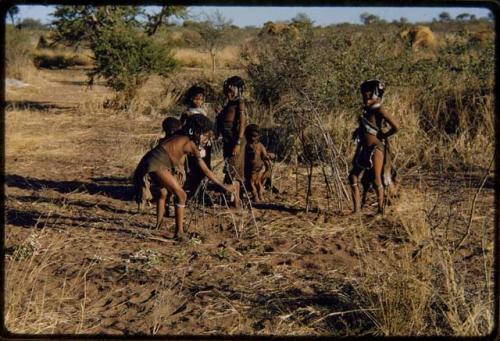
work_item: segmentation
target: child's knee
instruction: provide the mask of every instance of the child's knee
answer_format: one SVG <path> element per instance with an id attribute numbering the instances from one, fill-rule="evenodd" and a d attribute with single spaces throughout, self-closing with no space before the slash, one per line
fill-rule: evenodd
<path id="1" fill-rule="evenodd" d="M 358 176 L 354 175 L 354 174 L 352 171 L 349 175 L 348 180 L 349 178 L 349 183 L 353 186 L 357 186 L 359 181 Z"/>
<path id="2" fill-rule="evenodd" d="M 177 203 L 181 204 L 185 204 L 185 203 L 187 199 L 187 195 L 185 191 L 181 189 L 175 193 L 175 195 Z"/>
<path id="3" fill-rule="evenodd" d="M 167 197 L 168 192 L 167 189 L 163 188 L 160 191 L 160 199 L 165 200 Z"/>

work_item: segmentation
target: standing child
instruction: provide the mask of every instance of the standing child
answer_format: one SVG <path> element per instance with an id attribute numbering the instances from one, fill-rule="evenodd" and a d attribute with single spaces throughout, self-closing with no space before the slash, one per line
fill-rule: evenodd
<path id="1" fill-rule="evenodd" d="M 364 170 L 373 170 L 373 182 L 377 194 L 378 204 L 378 214 L 383 214 L 384 192 L 384 185 L 392 187 L 390 175 L 390 160 L 387 150 L 388 137 L 396 133 L 399 129 L 398 123 L 387 112 L 382 106 L 382 99 L 384 92 L 384 85 L 378 80 L 369 80 L 362 83 L 360 89 L 364 105 L 362 114 L 359 119 L 359 126 L 355 132 L 354 136 L 358 142 L 355 154 L 353 160 L 353 167 L 349 176 L 351 186 L 354 212 L 360 211 L 360 197 L 359 180 Z M 382 127 L 385 121 L 391 126 L 390 130 L 386 132 L 382 132 Z"/>
<path id="2" fill-rule="evenodd" d="M 181 115 L 181 123 L 184 124 L 188 118 L 196 114 L 200 114 L 208 116 L 204 107 L 205 91 L 201 86 L 193 85 L 186 93 L 184 102 L 187 106 L 187 110 Z M 198 166 L 197 160 L 191 156 L 187 156 L 187 170 L 188 174 L 187 179 L 186 188 L 189 198 L 193 195 L 204 177 L 204 174 Z M 211 157 L 212 147 L 211 138 L 209 138 L 204 145 L 199 144 L 199 150 L 202 157 L 209 169 L 211 169 Z"/>
<path id="3" fill-rule="evenodd" d="M 238 194 L 232 186 L 228 186 L 219 181 L 213 172 L 209 170 L 202 158 L 198 149 L 199 144 L 205 142 L 209 134 L 207 134 L 212 128 L 212 124 L 209 119 L 204 116 L 199 114 L 195 114 L 187 120 L 181 131 L 180 131 L 151 150 L 142 158 L 134 173 L 134 185 L 136 192 L 135 198 L 140 210 L 145 200 L 152 197 L 149 184 L 150 178 L 160 188 L 174 194 L 175 198 L 175 227 L 174 238 L 180 237 L 184 232 L 183 225 L 187 196 L 175 175 L 178 172 L 183 171 L 181 161 L 186 155 L 192 155 L 197 159 L 199 167 L 208 178 L 217 185 L 236 196 L 236 200 L 239 200 Z M 160 227 L 163 221 L 166 197 L 163 190 L 161 195 L 157 198 L 157 217 L 156 228 Z"/>
<path id="4" fill-rule="evenodd" d="M 245 182 L 248 188 L 250 188 L 254 201 L 257 202 L 264 200 L 263 193 L 264 188 L 263 183 L 263 176 L 269 169 L 271 160 L 275 159 L 275 154 L 267 152 L 265 147 L 260 141 L 260 135 L 258 126 L 254 124 L 251 124 L 246 127 L 245 132 L 246 143 L 245 150 Z"/>
<path id="5" fill-rule="evenodd" d="M 242 79 L 236 75 L 227 79 L 223 85 L 223 90 L 227 100 L 226 104 L 222 110 L 217 116 L 217 134 L 222 136 L 223 144 L 223 157 L 225 162 L 224 171 L 225 175 L 224 180 L 225 183 L 232 183 L 238 193 L 244 178 L 244 159 L 241 150 L 246 120 L 245 113 L 245 108 L 243 99 L 244 83 Z M 239 203 L 235 201 L 235 205 L 238 207 Z"/>

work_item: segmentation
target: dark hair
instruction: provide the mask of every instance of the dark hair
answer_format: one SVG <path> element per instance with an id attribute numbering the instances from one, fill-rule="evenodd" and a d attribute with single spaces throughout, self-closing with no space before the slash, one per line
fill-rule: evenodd
<path id="1" fill-rule="evenodd" d="M 205 89 L 202 87 L 198 85 L 193 85 L 187 90 L 184 96 L 184 100 L 183 101 L 185 105 L 189 105 L 192 104 L 192 101 L 195 96 L 199 94 L 202 94 L 204 97 L 206 94 Z"/>
<path id="2" fill-rule="evenodd" d="M 188 136 L 192 139 L 197 143 L 199 142 L 199 136 L 209 131 L 213 131 L 214 127 L 212 121 L 207 117 L 201 114 L 195 114 L 189 117 L 188 117 L 182 129 L 182 133 L 187 136 Z"/>
<path id="3" fill-rule="evenodd" d="M 258 134 L 260 133 L 259 128 L 256 124 L 250 124 L 245 128 L 245 132 L 244 132 L 246 140 L 249 142 L 253 134 L 257 133 Z"/>
<path id="4" fill-rule="evenodd" d="M 369 91 L 373 92 L 373 94 L 380 98 L 382 98 L 384 93 L 384 88 L 385 88 L 383 83 L 376 79 L 370 79 L 372 80 L 367 80 L 363 82 L 360 86 L 360 89 L 361 93 L 367 92 Z"/>
<path id="5" fill-rule="evenodd" d="M 177 119 L 173 117 L 168 117 L 163 120 L 162 125 L 163 131 L 167 134 L 171 135 L 172 134 L 176 131 L 180 129 L 182 125 L 180 120 Z"/>
<path id="6" fill-rule="evenodd" d="M 239 91 L 239 95 L 242 96 L 245 86 L 244 82 L 242 78 L 238 76 L 232 76 L 224 81 L 223 86 L 224 93 L 226 93 L 230 85 L 231 86 L 235 86 L 237 87 Z"/>

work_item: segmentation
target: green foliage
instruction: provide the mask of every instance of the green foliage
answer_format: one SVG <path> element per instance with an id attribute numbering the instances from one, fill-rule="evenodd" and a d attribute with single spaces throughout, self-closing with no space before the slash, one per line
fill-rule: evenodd
<path id="1" fill-rule="evenodd" d="M 16 25 L 16 28 L 20 29 L 37 30 L 44 30 L 48 27 L 46 25 L 42 24 L 40 20 L 35 19 L 31 18 L 25 18 Z"/>
<path id="2" fill-rule="evenodd" d="M 95 59 L 95 67 L 89 72 L 90 82 L 96 77 L 103 77 L 109 86 L 120 93 L 115 102 L 120 107 L 127 107 L 138 89 L 150 74 L 156 73 L 165 76 L 176 66 L 168 47 L 155 42 L 151 37 L 159 27 L 166 24 L 170 16 L 179 16 L 184 15 L 184 7 L 172 6 L 163 6 L 157 14 L 146 14 L 143 8 L 135 6 L 87 6 L 58 6 L 53 15 L 56 19 L 53 23 L 55 40 L 69 45 L 85 44 L 93 51 Z M 147 17 L 146 23 L 141 21 L 140 17 Z"/>
<path id="3" fill-rule="evenodd" d="M 366 25 L 374 24 L 385 23 L 385 20 L 381 19 L 380 17 L 369 13 L 365 12 L 360 15 L 360 18 L 363 24 Z"/>
<path id="4" fill-rule="evenodd" d="M 175 67 L 175 63 L 168 48 L 153 41 L 153 39 L 140 32 L 125 26 L 104 30 L 93 42 L 91 47 L 95 55 L 95 67 L 90 74 L 93 76 L 97 75 L 103 77 L 111 88 L 117 91 L 122 91 L 125 101 L 133 98 L 137 89 L 145 80 L 150 74 L 154 73 L 165 76 Z"/>
<path id="5" fill-rule="evenodd" d="M 299 13 L 293 18 L 292 19 L 292 24 L 300 30 L 304 30 L 311 29 L 313 26 L 313 22 L 309 16 L 307 14 L 303 13 Z"/>
<path id="6" fill-rule="evenodd" d="M 380 78 L 387 86 L 387 97 L 396 94 L 412 99 L 404 104 L 418 115 L 417 126 L 430 140 L 452 146 L 455 141 L 471 141 L 480 135 L 493 137 L 493 120 L 491 102 L 493 94 L 494 44 L 483 46 L 469 44 L 467 31 L 453 43 L 444 44 L 435 51 L 415 51 L 397 38 L 400 29 L 395 25 L 361 26 L 355 27 L 340 27 L 304 36 L 297 40 L 285 37 L 274 37 L 262 39 L 243 55 L 246 62 L 250 86 L 258 102 L 268 107 L 273 121 L 288 127 L 292 124 L 297 129 L 289 133 L 307 132 L 310 114 L 313 107 L 320 113 L 325 122 L 340 111 L 348 117 L 353 127 L 361 107 L 359 84 L 365 79 Z"/>

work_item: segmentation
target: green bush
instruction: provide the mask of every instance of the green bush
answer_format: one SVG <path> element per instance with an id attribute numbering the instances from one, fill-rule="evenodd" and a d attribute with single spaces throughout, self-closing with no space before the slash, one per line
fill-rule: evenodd
<path id="1" fill-rule="evenodd" d="M 400 110 L 414 112 L 419 116 L 413 129 L 421 129 L 426 140 L 436 144 L 441 153 L 467 142 L 470 148 L 476 141 L 493 140 L 493 110 L 492 106 L 493 88 L 494 46 L 472 46 L 464 39 L 452 44 L 443 44 L 435 51 L 415 51 L 397 37 L 400 29 L 397 25 L 381 24 L 368 27 L 354 25 L 333 27 L 303 34 L 298 40 L 284 36 L 260 38 L 242 54 L 246 64 L 250 87 L 257 101 L 268 108 L 270 120 L 289 128 L 287 133 L 299 136 L 312 124 L 314 116 L 318 112 L 324 125 L 329 127 L 333 138 L 342 148 L 341 153 L 347 157 L 352 153 L 350 144 L 341 141 L 348 137 L 344 127 L 354 127 L 362 105 L 359 90 L 360 83 L 365 79 L 378 78 L 385 82 L 388 96 L 399 96 L 398 106 L 389 108 L 397 117 Z M 474 161 L 471 157 L 466 160 L 465 153 L 458 151 L 456 161 L 462 166 Z M 423 146 L 415 146 L 413 158 L 421 154 Z M 491 146 L 486 146 L 482 149 L 477 145 L 478 150 L 484 153 L 491 150 Z M 345 120 L 341 128 L 337 119 L 340 115 Z M 432 166 L 433 162 L 429 160 L 428 166 Z"/>
<path id="2" fill-rule="evenodd" d="M 95 55 L 95 69 L 89 74 L 92 76 L 99 76 L 104 78 L 109 86 L 122 94 L 121 103 L 124 105 L 133 98 L 137 90 L 144 82 L 150 74 L 154 73 L 165 76 L 176 66 L 175 61 L 173 59 L 170 51 L 166 46 L 155 43 L 152 39 L 144 34 L 126 26 L 120 26 L 111 28 L 101 33 L 93 42 L 91 47 Z"/>

